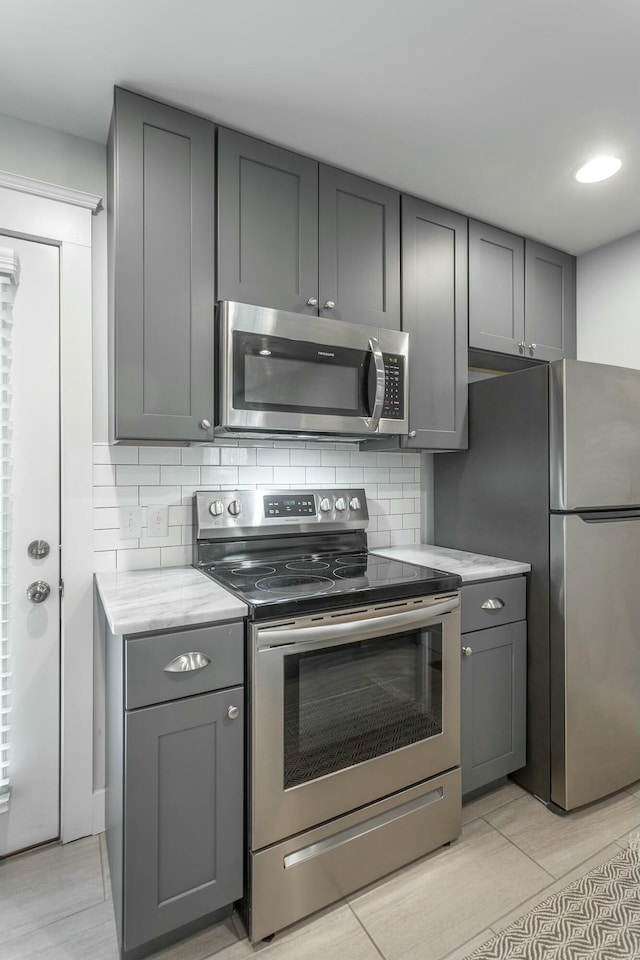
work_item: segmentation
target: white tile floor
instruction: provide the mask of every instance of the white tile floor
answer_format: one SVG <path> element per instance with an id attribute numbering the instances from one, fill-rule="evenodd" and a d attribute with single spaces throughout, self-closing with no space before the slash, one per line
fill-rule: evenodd
<path id="1" fill-rule="evenodd" d="M 539 902 L 626 847 L 630 835 L 640 827 L 640 783 L 584 810 L 559 818 L 511 782 L 463 807 L 464 830 L 459 840 L 277 935 L 272 944 L 249 944 L 236 917 L 153 956 L 159 960 L 245 960 L 260 952 L 262 960 L 440 960 L 461 960 L 487 939 L 504 928 Z M 118 960 L 104 836 L 87 838 L 65 846 L 55 845 L 0 862 L 0 958 L 13 960 Z"/>

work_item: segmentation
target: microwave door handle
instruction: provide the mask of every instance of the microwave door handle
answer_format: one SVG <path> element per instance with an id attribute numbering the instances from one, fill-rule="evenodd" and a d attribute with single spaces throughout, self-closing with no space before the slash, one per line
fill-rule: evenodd
<path id="1" fill-rule="evenodd" d="M 383 355 L 376 338 L 369 338 L 369 347 L 372 353 L 375 366 L 376 376 L 376 382 L 373 411 L 370 419 L 365 421 L 368 428 L 372 433 L 377 430 L 383 410 L 384 399 L 386 383 L 386 378 Z"/>

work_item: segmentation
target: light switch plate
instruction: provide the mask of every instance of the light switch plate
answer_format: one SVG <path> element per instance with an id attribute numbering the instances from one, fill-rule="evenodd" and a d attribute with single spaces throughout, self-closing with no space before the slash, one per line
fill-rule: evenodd
<path id="1" fill-rule="evenodd" d="M 147 517 L 147 530 L 146 535 L 150 538 L 158 538 L 167 537 L 168 533 L 168 506 L 164 505 L 149 505 Z"/>
<path id="2" fill-rule="evenodd" d="M 141 530 L 142 508 L 138 506 L 132 506 L 130 507 L 121 507 L 119 514 L 120 521 L 119 532 L 120 539 L 138 539 L 141 535 Z"/>

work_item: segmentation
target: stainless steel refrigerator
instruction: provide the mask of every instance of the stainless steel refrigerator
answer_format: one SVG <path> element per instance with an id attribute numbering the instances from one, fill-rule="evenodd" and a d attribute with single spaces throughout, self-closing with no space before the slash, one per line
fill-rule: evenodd
<path id="1" fill-rule="evenodd" d="M 579 361 L 561 361 L 469 384 L 469 451 L 435 456 L 434 541 L 438 545 L 530 562 L 528 600 L 527 765 L 513 777 L 543 801 L 564 811 L 580 807 L 640 779 L 640 371 Z"/>

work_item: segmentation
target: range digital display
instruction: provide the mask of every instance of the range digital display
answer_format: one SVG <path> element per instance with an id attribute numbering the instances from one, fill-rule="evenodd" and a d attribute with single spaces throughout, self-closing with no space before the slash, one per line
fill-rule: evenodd
<path id="1" fill-rule="evenodd" d="M 263 499 L 265 517 L 293 517 L 316 516 L 315 498 L 312 493 L 308 495 L 266 495 Z"/>

